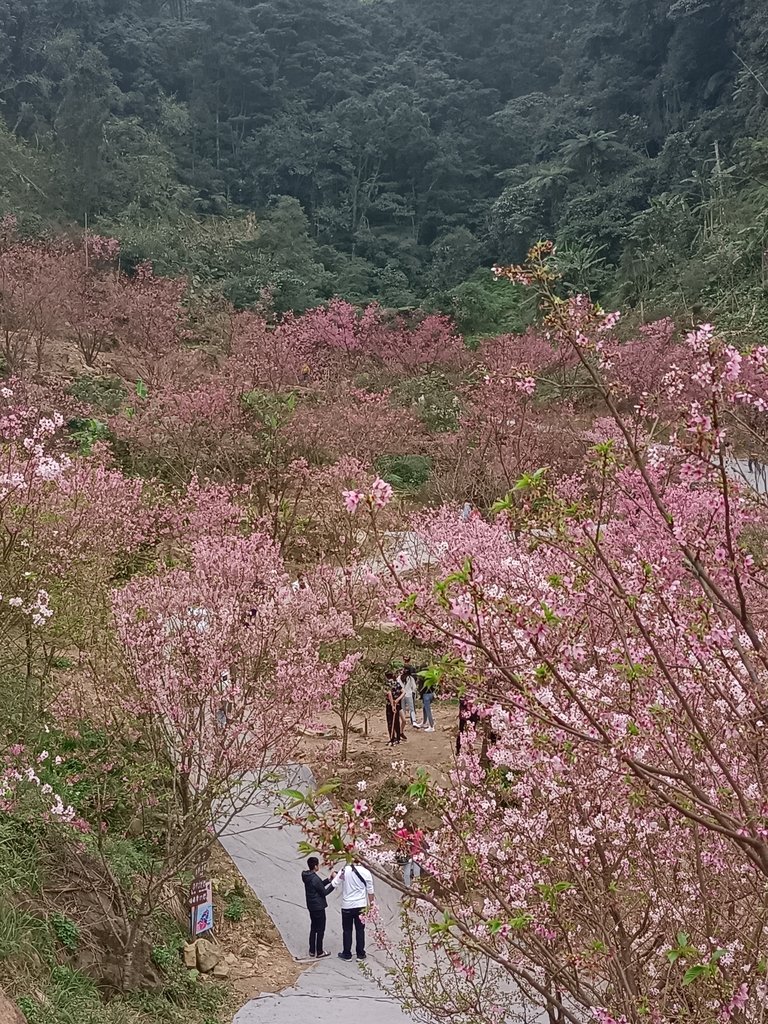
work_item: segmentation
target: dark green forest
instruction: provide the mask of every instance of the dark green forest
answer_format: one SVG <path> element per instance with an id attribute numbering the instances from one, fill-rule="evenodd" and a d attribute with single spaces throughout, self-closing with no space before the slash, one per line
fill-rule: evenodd
<path id="1" fill-rule="evenodd" d="M 162 273 L 188 272 L 197 287 L 221 291 L 241 306 L 269 299 L 278 311 L 305 308 L 336 294 L 360 302 L 375 298 L 393 308 L 422 304 L 450 310 L 468 334 L 512 327 L 522 315 L 510 290 L 493 291 L 488 268 L 497 260 L 518 260 L 540 236 L 556 239 L 560 269 L 568 285 L 649 314 L 703 309 L 745 331 L 767 324 L 764 259 L 768 197 L 768 4 L 761 0 L 331 0 L 0 0 L 0 209 L 18 214 L 26 230 L 37 233 L 85 224 L 120 237 L 127 260 L 153 259 Z"/>

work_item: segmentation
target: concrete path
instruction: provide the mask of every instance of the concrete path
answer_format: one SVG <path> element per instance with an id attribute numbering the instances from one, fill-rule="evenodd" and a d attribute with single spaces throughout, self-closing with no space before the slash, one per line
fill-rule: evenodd
<path id="1" fill-rule="evenodd" d="M 407 1024 L 411 1019 L 373 982 L 364 977 L 355 961 L 343 963 L 336 955 L 341 949 L 340 895 L 329 896 L 328 920 L 325 947 L 333 956 L 314 964 L 302 973 L 296 987 L 275 995 L 265 995 L 246 1004 L 234 1018 L 234 1024 L 337 1024 L 343 1020 L 359 1021 L 365 1024 Z M 280 825 L 272 807 L 255 804 L 239 813 L 231 822 L 220 841 L 273 920 L 290 952 L 299 960 L 307 957 L 309 922 L 300 874 L 306 863 L 297 853 L 297 845 L 303 838 L 298 828 Z M 399 895 L 376 880 L 376 897 L 382 922 L 389 933 L 396 933 Z M 376 950 L 373 935 L 368 935 L 368 962 L 372 972 L 382 974 L 384 957 Z M 291 789 L 311 785 L 309 769 L 301 768 L 290 782 Z"/>

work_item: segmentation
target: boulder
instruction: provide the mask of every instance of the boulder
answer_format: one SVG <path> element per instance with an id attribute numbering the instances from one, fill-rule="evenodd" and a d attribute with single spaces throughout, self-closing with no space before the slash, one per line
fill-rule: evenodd
<path id="1" fill-rule="evenodd" d="M 221 961 L 223 955 L 221 950 L 211 941 L 204 939 L 199 939 L 196 943 L 196 961 L 198 970 L 204 974 L 211 972 L 216 965 Z"/>
<path id="2" fill-rule="evenodd" d="M 183 962 L 185 967 L 189 969 L 197 969 L 197 952 L 195 943 L 186 943 L 183 949 Z"/>
<path id="3" fill-rule="evenodd" d="M 26 1024 L 25 1019 L 18 1007 L 7 997 L 0 987 L 0 1024 Z"/>
<path id="4" fill-rule="evenodd" d="M 217 979 L 225 979 L 229 977 L 230 973 L 230 967 L 224 963 L 219 963 L 214 966 L 212 973 L 213 977 Z"/>

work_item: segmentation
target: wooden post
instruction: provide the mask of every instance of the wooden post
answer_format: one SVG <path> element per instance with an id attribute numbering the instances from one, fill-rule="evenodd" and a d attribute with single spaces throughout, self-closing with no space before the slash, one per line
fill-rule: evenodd
<path id="1" fill-rule="evenodd" d="M 364 737 L 368 739 L 368 718 L 367 715 L 364 719 Z"/>

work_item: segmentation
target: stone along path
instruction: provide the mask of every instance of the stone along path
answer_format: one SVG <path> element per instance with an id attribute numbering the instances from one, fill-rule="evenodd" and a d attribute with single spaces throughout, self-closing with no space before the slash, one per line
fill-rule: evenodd
<path id="1" fill-rule="evenodd" d="M 234 1024 L 295 1024 L 305 1021 L 315 1024 L 338 1024 L 342 1020 L 361 1021 L 365 1024 L 407 1024 L 410 1019 L 377 985 L 362 974 L 356 961 L 343 962 L 336 955 L 341 948 L 340 894 L 329 896 L 328 922 L 324 947 L 333 955 L 314 964 L 302 973 L 295 987 L 274 995 L 266 995 L 250 1001 L 235 1015 Z M 303 837 L 299 828 L 281 825 L 271 805 L 253 804 L 238 814 L 229 825 L 220 841 L 273 920 L 290 952 L 299 960 L 307 957 L 309 923 L 301 875 L 306 860 L 297 854 L 297 845 Z M 397 931 L 399 895 L 376 879 L 376 900 L 383 923 L 390 934 Z M 384 960 L 369 933 L 368 940 L 368 962 L 373 972 L 383 972 Z M 293 789 L 311 785 L 309 769 L 297 769 L 299 775 L 289 783 Z"/>

